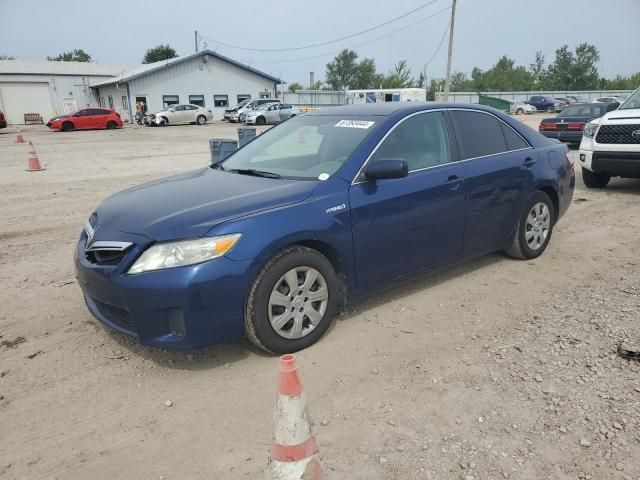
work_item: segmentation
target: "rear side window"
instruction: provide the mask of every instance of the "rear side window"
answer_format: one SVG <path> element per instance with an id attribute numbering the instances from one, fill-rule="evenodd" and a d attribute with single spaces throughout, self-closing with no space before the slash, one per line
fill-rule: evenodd
<path id="1" fill-rule="evenodd" d="M 507 149 L 510 150 L 516 150 L 523 149 L 531 147 L 526 141 L 511 128 L 507 125 L 500 122 L 505 137 Z"/>
<path id="2" fill-rule="evenodd" d="M 485 156 L 503 152 L 507 150 L 505 139 L 500 123 L 494 116 L 487 114 L 478 112 L 457 110 L 451 112 L 451 117 L 456 127 L 461 147 L 461 159 L 467 159 Z"/>

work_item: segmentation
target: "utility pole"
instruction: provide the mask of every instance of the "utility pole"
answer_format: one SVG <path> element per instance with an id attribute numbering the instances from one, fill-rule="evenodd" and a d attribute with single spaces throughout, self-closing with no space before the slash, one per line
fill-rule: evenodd
<path id="1" fill-rule="evenodd" d="M 198 32 L 196 31 L 194 31 L 195 49 L 196 54 L 198 51 Z"/>
<path id="2" fill-rule="evenodd" d="M 449 96 L 451 77 L 452 50 L 453 46 L 453 39 L 455 19 L 456 5 L 457 0 L 452 0 L 452 7 L 450 25 L 450 30 L 448 50 L 448 56 L 446 78 L 445 85 L 444 98 L 445 102 L 448 102 Z"/>

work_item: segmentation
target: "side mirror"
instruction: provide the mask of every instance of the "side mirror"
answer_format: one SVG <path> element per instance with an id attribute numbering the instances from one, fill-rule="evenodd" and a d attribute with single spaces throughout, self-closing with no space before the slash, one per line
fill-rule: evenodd
<path id="1" fill-rule="evenodd" d="M 606 110 L 607 112 L 615 110 L 619 107 L 619 103 L 615 102 L 610 102 L 612 103 L 607 104 Z"/>
<path id="2" fill-rule="evenodd" d="M 385 179 L 392 179 L 403 178 L 408 175 L 408 165 L 406 161 L 401 159 L 384 159 L 382 160 L 375 161 L 368 166 L 365 172 L 366 179 L 374 181 Z"/>

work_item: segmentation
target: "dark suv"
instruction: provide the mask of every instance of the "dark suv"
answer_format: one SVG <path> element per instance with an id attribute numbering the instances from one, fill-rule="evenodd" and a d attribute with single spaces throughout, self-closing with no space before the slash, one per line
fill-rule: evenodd
<path id="1" fill-rule="evenodd" d="M 551 97 L 538 95 L 539 96 L 531 96 L 527 103 L 535 107 L 539 111 L 555 112 L 559 112 L 567 106 L 567 104 L 557 99 Z"/>

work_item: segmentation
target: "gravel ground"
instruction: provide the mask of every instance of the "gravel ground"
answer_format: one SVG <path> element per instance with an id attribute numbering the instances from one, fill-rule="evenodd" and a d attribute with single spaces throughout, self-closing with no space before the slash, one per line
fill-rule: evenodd
<path id="1" fill-rule="evenodd" d="M 307 399 L 327 476 L 334 479 L 640 479 L 640 362 L 621 359 L 615 348 L 639 349 L 640 273 L 636 247 L 640 247 L 640 180 L 615 180 L 603 191 L 585 190 L 579 177 L 573 205 L 555 229 L 549 249 L 536 261 L 516 261 L 498 253 L 412 281 L 348 307 L 322 341 L 298 355 Z M 88 214 L 106 195 L 143 181 L 207 164 L 208 138 L 232 135 L 233 126 L 216 124 L 155 129 L 128 127 L 119 131 L 55 133 L 39 127 L 26 127 L 24 136 L 33 142 L 47 171 L 25 173 L 28 146 L 14 143 L 15 130 L 0 132 L 0 330 L 0 479 L 121 479 L 263 478 L 271 436 L 277 360 L 257 352 L 245 344 L 218 346 L 186 354 L 146 348 L 99 326 L 87 312 L 74 279 L 71 251 Z M 525 120 L 535 126 L 540 117 L 532 116 Z"/>

